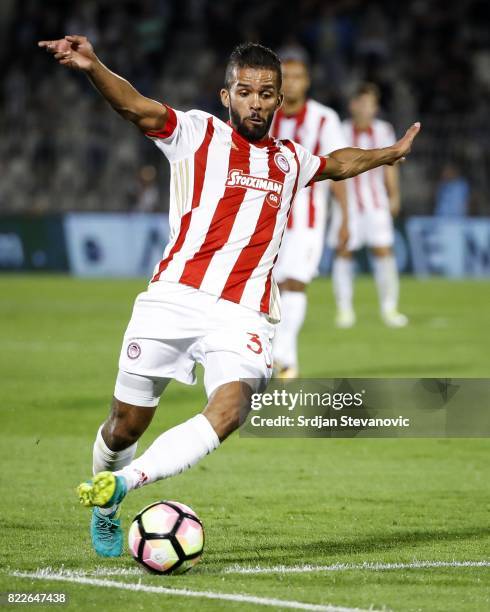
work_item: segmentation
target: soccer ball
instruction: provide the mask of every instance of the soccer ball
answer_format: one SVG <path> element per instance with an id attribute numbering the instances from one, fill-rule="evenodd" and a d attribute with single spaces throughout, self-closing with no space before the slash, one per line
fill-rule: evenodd
<path id="1" fill-rule="evenodd" d="M 204 530 L 200 520 L 191 508 L 181 503 L 173 501 L 158 501 L 146 507 L 137 514 L 132 523 L 128 535 L 129 549 L 134 559 L 152 572 L 160 574 L 181 573 L 188 571 L 198 562 L 202 554 L 204 545 Z"/>

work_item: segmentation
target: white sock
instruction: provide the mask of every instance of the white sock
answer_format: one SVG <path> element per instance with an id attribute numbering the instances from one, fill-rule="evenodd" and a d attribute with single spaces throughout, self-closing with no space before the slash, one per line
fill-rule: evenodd
<path id="1" fill-rule="evenodd" d="M 129 490 L 181 473 L 195 464 L 206 455 L 210 453 L 219 446 L 219 438 L 204 414 L 199 414 L 185 422 L 165 432 L 157 438 L 147 450 L 138 458 L 122 469 L 116 472 L 116 476 L 124 476 Z"/>
<path id="2" fill-rule="evenodd" d="M 137 447 L 137 442 L 122 451 L 113 451 L 108 448 L 102 436 L 101 432 L 103 425 L 98 430 L 95 442 L 93 448 L 93 473 L 95 474 L 101 471 L 116 471 L 121 469 L 127 465 L 133 460 Z"/>
<path id="3" fill-rule="evenodd" d="M 398 303 L 399 286 L 397 264 L 394 255 L 383 257 L 373 257 L 373 262 L 374 276 L 377 288 L 380 306 L 382 312 L 396 310 Z"/>
<path id="4" fill-rule="evenodd" d="M 101 471 L 114 471 L 119 470 L 130 464 L 134 457 L 137 447 L 137 442 L 122 451 L 113 451 L 107 447 L 101 433 L 103 426 L 102 424 L 97 433 L 96 439 L 93 448 L 93 473 L 95 474 Z M 117 510 L 118 504 L 107 508 L 99 508 L 100 513 L 106 515 L 111 514 Z"/>
<path id="5" fill-rule="evenodd" d="M 293 291 L 283 291 L 281 294 L 281 320 L 276 328 L 273 344 L 273 352 L 274 358 L 284 366 L 297 368 L 298 363 L 297 344 L 298 336 L 304 321 L 307 307 L 307 297 L 305 292 Z"/>
<path id="6" fill-rule="evenodd" d="M 333 263 L 332 272 L 332 277 L 334 293 L 338 310 L 353 310 L 353 287 L 354 265 L 352 258 L 349 258 L 336 256 Z"/>

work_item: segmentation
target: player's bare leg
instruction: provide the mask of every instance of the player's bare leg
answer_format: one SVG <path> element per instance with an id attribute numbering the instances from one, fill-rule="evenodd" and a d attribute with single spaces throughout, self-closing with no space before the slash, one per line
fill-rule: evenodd
<path id="1" fill-rule="evenodd" d="M 203 412 L 161 434 L 140 457 L 125 467 L 113 473 L 106 471 L 98 473 L 89 481 L 81 484 L 78 490 L 81 502 L 85 506 L 112 507 L 123 500 L 128 491 L 183 472 L 219 446 L 220 442 L 238 428 L 241 411 L 249 408 L 252 389 L 248 384 L 237 381 L 221 385 L 212 393 Z M 131 405 L 129 411 L 133 414 L 146 408 Z M 117 429 L 122 429 L 116 424 Z"/>
<path id="2" fill-rule="evenodd" d="M 186 470 L 217 448 L 222 441 L 239 427 L 240 410 L 246 409 L 250 404 L 251 388 L 245 383 L 237 381 L 221 385 L 212 393 L 203 412 L 161 434 L 141 456 L 115 474 L 123 477 L 129 490 L 178 474 Z"/>
<path id="3" fill-rule="evenodd" d="M 353 306 L 353 293 L 354 271 L 353 253 L 345 248 L 337 249 L 332 269 L 332 280 L 337 309 L 335 322 L 337 327 L 342 328 L 350 328 L 355 324 L 356 318 Z"/>
<path id="4" fill-rule="evenodd" d="M 298 280 L 290 278 L 280 283 L 279 287 L 281 294 L 282 315 L 280 323 L 276 327 L 273 345 L 274 364 L 275 376 L 284 379 L 296 378 L 298 374 L 298 351 L 297 346 L 298 336 L 304 322 L 307 306 L 306 284 Z"/>
<path id="5" fill-rule="evenodd" d="M 106 420 L 99 429 L 93 451 L 93 474 L 104 470 L 115 471 L 130 463 L 135 454 L 138 440 L 150 424 L 157 407 L 137 407 L 120 401 L 113 396 L 110 414 Z"/>
<path id="6" fill-rule="evenodd" d="M 125 403 L 113 397 L 110 413 L 107 419 L 99 428 L 93 450 L 93 474 L 108 471 L 113 472 L 121 469 L 132 462 L 137 448 L 137 442 L 149 425 L 154 415 L 156 407 L 140 407 Z M 117 510 L 116 506 L 101 509 L 101 515 L 111 515 Z"/>
<path id="7" fill-rule="evenodd" d="M 205 408 L 201 414 L 207 418 L 219 439 L 219 443 L 223 441 L 240 426 L 240 414 L 249 409 L 251 400 L 252 390 L 248 384 L 239 381 L 235 381 L 223 385 L 217 388 L 211 395 Z"/>
<path id="8" fill-rule="evenodd" d="M 118 516 L 119 504 L 125 494 L 124 483 L 117 483 L 110 473 L 130 464 L 135 454 L 138 440 L 147 428 L 153 417 L 156 407 L 137 407 L 120 401 L 114 397 L 112 401 L 111 410 L 108 418 L 99 429 L 93 449 L 93 475 L 102 474 L 106 476 L 94 476 L 93 480 L 79 486 L 80 501 L 86 505 L 92 505 L 91 500 L 95 496 L 105 495 L 102 506 L 93 509 L 91 524 L 91 535 L 94 548 L 97 553 L 102 556 L 118 556 L 122 553 L 123 545 L 123 534 Z M 111 498 L 113 503 L 105 505 Z"/>
<path id="9" fill-rule="evenodd" d="M 398 273 L 395 259 L 392 248 L 388 247 L 375 247 L 371 249 L 373 255 L 374 277 L 377 288 L 379 300 L 381 316 L 385 324 L 390 327 L 400 328 L 408 325 L 408 318 L 398 311 L 399 284 Z"/>

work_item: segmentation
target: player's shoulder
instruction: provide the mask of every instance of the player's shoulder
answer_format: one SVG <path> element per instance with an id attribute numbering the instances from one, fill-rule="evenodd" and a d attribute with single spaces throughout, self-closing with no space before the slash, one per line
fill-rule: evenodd
<path id="1" fill-rule="evenodd" d="M 283 154 L 287 157 L 298 155 L 299 159 L 310 154 L 307 149 L 299 143 L 293 140 L 287 139 L 275 139 L 275 145 L 279 148 L 279 152 Z"/>
<path id="2" fill-rule="evenodd" d="M 316 100 L 312 99 L 308 99 L 307 103 L 308 107 L 308 111 L 316 114 L 320 116 L 324 117 L 328 120 L 329 119 L 340 121 L 338 113 L 332 108 L 321 103 Z"/>
<path id="3" fill-rule="evenodd" d="M 200 134 L 204 131 L 209 131 L 210 129 L 218 136 L 226 140 L 230 138 L 231 136 L 232 129 L 230 125 L 218 117 L 208 112 L 197 109 L 192 109 L 184 112 L 180 117 L 182 118 L 182 122 L 190 126 L 193 131 Z"/>
<path id="4" fill-rule="evenodd" d="M 346 130 L 351 130 L 352 128 L 352 119 L 348 118 L 346 118 L 341 121 L 342 127 Z"/>
<path id="5" fill-rule="evenodd" d="M 217 119 L 211 114 L 205 111 L 198 109 L 183 110 L 181 109 L 172 109 L 179 115 L 184 115 L 190 119 L 201 120 L 207 121 L 210 118 Z"/>
<path id="6" fill-rule="evenodd" d="M 176 112 L 177 118 L 186 119 L 191 121 L 195 124 L 207 124 L 211 119 L 214 129 L 229 129 L 229 126 L 223 121 L 219 118 L 209 112 L 198 109 L 183 110 L 179 109 L 172 109 Z"/>

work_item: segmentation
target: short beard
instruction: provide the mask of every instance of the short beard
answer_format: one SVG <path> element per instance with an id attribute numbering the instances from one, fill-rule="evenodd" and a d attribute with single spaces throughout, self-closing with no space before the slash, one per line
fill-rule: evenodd
<path id="1" fill-rule="evenodd" d="M 262 140 L 268 133 L 273 119 L 274 113 L 272 113 L 263 126 L 257 126 L 249 129 L 236 111 L 235 111 L 230 103 L 229 109 L 231 122 L 236 131 L 248 141 L 253 142 Z"/>

